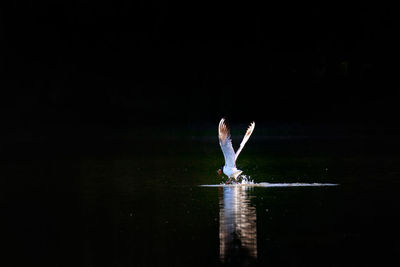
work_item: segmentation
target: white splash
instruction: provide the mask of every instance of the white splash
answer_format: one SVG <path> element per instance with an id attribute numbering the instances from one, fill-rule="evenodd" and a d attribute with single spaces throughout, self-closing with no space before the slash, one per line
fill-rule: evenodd
<path id="1" fill-rule="evenodd" d="M 237 187 L 241 186 L 262 187 L 268 188 L 269 187 L 316 187 L 333 186 L 337 186 L 340 184 L 328 183 L 270 183 L 266 182 L 256 183 L 248 177 L 241 175 L 244 176 L 242 180 L 241 181 L 237 183 L 227 184 L 224 183 L 211 185 L 201 185 L 199 186 L 206 187 Z"/>
<path id="2" fill-rule="evenodd" d="M 239 183 L 237 184 L 246 185 L 253 185 L 254 183 L 253 179 L 252 181 L 250 176 L 246 177 L 248 176 L 242 174 L 241 176 L 240 174 L 240 179 L 241 179 Z"/>
<path id="3" fill-rule="evenodd" d="M 265 183 L 259 183 L 258 186 L 263 187 L 308 187 L 328 186 L 337 186 L 340 184 L 326 183 L 267 183 L 263 182 Z"/>

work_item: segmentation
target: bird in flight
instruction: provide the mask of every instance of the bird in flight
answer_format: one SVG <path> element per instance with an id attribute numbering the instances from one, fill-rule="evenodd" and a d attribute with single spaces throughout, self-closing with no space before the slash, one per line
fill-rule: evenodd
<path id="1" fill-rule="evenodd" d="M 250 137 L 255 127 L 255 122 L 252 122 L 249 126 L 241 143 L 239 149 L 235 152 L 233 148 L 229 129 L 225 123 L 225 119 L 223 118 L 219 121 L 218 131 L 219 143 L 223 153 L 225 161 L 225 165 L 218 170 L 218 174 L 221 176 L 222 172 L 230 179 L 225 183 L 229 183 L 233 178 L 236 182 L 238 177 L 242 172 L 242 171 L 236 168 L 236 161 L 241 151 L 246 143 Z"/>

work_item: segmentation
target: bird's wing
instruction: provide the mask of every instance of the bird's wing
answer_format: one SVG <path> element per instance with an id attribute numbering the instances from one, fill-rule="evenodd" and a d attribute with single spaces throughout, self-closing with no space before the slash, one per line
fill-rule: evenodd
<path id="1" fill-rule="evenodd" d="M 250 137 L 255 127 L 255 122 L 252 122 L 249 126 L 241 143 L 239 148 L 236 153 L 235 157 L 235 161 L 236 161 L 241 151 L 246 143 Z"/>
<path id="2" fill-rule="evenodd" d="M 236 167 L 235 164 L 235 153 L 233 148 L 229 129 L 225 123 L 224 117 L 220 122 L 219 125 L 218 129 L 219 143 L 221 147 L 225 160 L 225 165 L 229 167 Z"/>

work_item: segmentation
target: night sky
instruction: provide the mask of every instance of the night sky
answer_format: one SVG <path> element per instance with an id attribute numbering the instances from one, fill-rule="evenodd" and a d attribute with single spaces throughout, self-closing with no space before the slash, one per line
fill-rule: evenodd
<path id="1" fill-rule="evenodd" d="M 14 3 L 2 8 L 1 37 L 3 46 L 1 55 L 2 121 L 11 127 L 59 124 L 101 124 L 131 127 L 137 123 L 166 123 L 170 122 L 188 124 L 200 122 L 216 123 L 222 115 L 237 121 L 252 121 L 285 123 L 354 122 L 397 124 L 398 87 L 395 52 L 399 49 L 395 41 L 398 31 L 394 26 L 398 18 L 393 7 L 383 2 L 369 1 L 352 2 L 346 1 L 275 1 L 237 4 L 230 1 L 197 2 L 137 1 L 59 1 Z"/>

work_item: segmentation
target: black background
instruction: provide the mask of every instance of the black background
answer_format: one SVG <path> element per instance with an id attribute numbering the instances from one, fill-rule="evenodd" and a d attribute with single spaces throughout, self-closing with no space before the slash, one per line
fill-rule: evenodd
<path id="1" fill-rule="evenodd" d="M 385 2 L 363 1 L 307 1 L 250 3 L 214 2 L 116 1 L 60 1 L 54 2 L 12 3 L 2 9 L 2 57 L 1 61 L 3 121 L 19 127 L 35 127 L 39 124 L 102 124 L 134 128 L 137 122 L 190 124 L 198 122 L 216 123 L 222 115 L 237 121 L 289 122 L 312 123 L 316 122 L 383 123 L 393 125 L 397 120 L 398 85 L 395 55 L 397 30 L 394 26 L 397 18 L 392 6 Z"/>
<path id="2" fill-rule="evenodd" d="M 135 134 L 154 132 L 178 134 L 183 129 L 207 130 L 215 128 L 220 118 L 224 116 L 234 123 L 256 121 L 258 130 L 272 126 L 281 129 L 307 129 L 306 134 L 312 135 L 324 125 L 323 134 L 341 135 L 343 127 L 360 136 L 371 133 L 390 137 L 383 146 L 380 138 L 372 145 L 358 138 L 349 142 L 357 153 L 369 152 L 396 155 L 398 150 L 393 144 L 399 134 L 398 113 L 399 108 L 397 42 L 399 31 L 397 10 L 387 1 L 244 1 L 237 3 L 230 1 L 183 1 L 13 1 L 1 4 L 0 112 L 2 169 L 1 187 L 7 192 L 1 197 L 11 235 L 7 248 L 15 251 L 10 258 L 16 267 L 19 261 L 36 261 L 52 267 L 57 259 L 64 259 L 60 266 L 74 265 L 86 256 L 79 242 L 85 234 L 82 224 L 90 228 L 98 217 L 87 219 L 82 207 L 85 158 L 122 157 L 144 151 L 149 154 L 158 149 L 157 143 L 142 143 L 129 135 L 131 129 Z M 105 243 L 112 239 L 112 235 L 96 235 L 107 226 L 99 210 L 99 224 L 93 234 L 94 243 L 106 236 Z M 109 247 L 105 246 L 96 255 L 107 255 Z M 375 237 L 377 247 L 385 235 Z M 355 247 L 351 247 L 362 256 L 364 249 Z M 385 253 L 380 251 L 375 258 L 384 258 Z M 175 145 L 172 141 L 167 146 L 172 152 Z M 383 221 L 378 229 L 387 227 Z M 111 142 L 103 142 L 111 136 Z M 104 206 L 100 199 L 99 208 Z"/>

